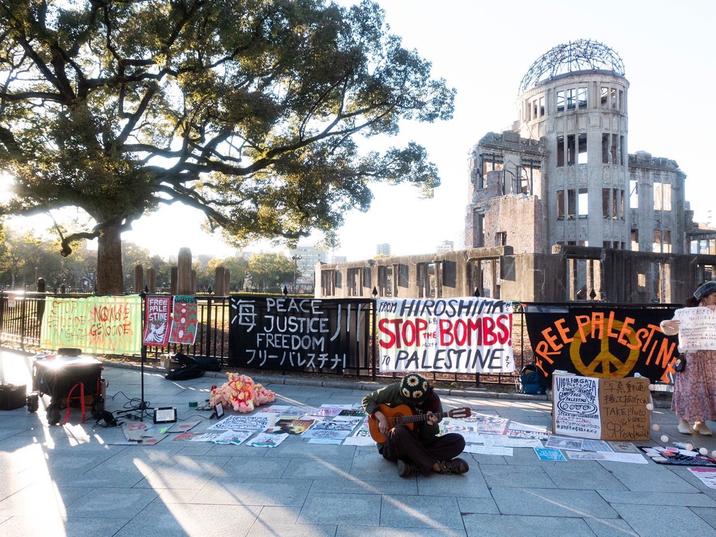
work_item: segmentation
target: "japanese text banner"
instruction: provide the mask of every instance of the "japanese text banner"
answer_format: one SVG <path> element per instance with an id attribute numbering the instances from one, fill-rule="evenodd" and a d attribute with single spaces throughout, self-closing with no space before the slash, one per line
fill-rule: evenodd
<path id="1" fill-rule="evenodd" d="M 461 373 L 503 373 L 515 371 L 511 337 L 513 312 L 511 303 L 491 299 L 466 297 L 443 299 L 377 299 L 377 333 L 380 371 L 385 372 L 410 371 L 423 371 Z"/>
<path id="2" fill-rule="evenodd" d="M 348 369 L 369 366 L 369 346 L 368 323 L 370 316 L 370 301 L 363 299 L 334 299 L 328 300 L 286 297 L 255 297 L 243 295 L 230 297 L 230 365 L 240 367 L 280 370 L 320 370 L 338 372 Z"/>
<path id="3" fill-rule="evenodd" d="M 40 347 L 55 350 L 62 347 L 81 348 L 83 353 L 112 354 L 139 354 L 141 350 L 141 298 L 137 295 L 130 296 L 111 296 L 79 298 L 61 298 L 47 297 L 42 321 Z"/>

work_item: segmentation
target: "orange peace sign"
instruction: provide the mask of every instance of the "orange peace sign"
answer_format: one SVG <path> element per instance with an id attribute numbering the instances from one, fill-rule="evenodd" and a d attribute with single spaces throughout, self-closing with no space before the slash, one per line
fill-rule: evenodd
<path id="1" fill-rule="evenodd" d="M 585 376 L 603 378 L 623 378 L 630 373 L 639 357 L 639 342 L 634 331 L 630 328 L 625 333 L 632 347 L 625 362 L 610 352 L 609 345 L 610 337 L 604 337 L 600 338 L 600 350 L 587 366 L 580 352 L 582 344 L 587 340 L 582 338 L 582 333 L 576 332 L 570 346 L 569 351 L 572 362 L 577 370 Z M 591 322 L 583 326 L 584 337 L 588 339 L 591 332 Z M 624 322 L 614 320 L 613 324 L 614 328 L 621 329 Z M 603 330 L 599 332 L 603 335 Z"/>

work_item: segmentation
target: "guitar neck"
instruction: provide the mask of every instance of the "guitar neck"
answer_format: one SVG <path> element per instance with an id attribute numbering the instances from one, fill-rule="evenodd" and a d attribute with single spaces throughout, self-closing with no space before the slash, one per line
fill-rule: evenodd
<path id="1" fill-rule="evenodd" d="M 424 421 L 427 419 L 427 414 L 415 414 L 408 416 L 397 416 L 393 419 L 395 424 L 404 423 L 412 423 Z M 440 412 L 432 414 L 440 419 L 447 416 L 449 412 Z"/>

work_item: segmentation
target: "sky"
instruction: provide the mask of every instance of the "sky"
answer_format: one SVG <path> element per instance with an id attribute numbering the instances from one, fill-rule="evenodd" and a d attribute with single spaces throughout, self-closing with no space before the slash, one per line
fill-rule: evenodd
<path id="1" fill-rule="evenodd" d="M 456 249 L 462 248 L 468 185 L 468 153 L 486 132 L 507 130 L 518 117 L 517 92 L 520 81 L 533 62 L 555 45 L 578 39 L 593 39 L 608 45 L 621 56 L 629 84 L 629 153 L 641 150 L 676 161 L 686 176 L 686 196 L 699 221 L 716 223 L 716 215 L 709 212 L 716 195 L 716 179 L 708 162 L 713 150 L 716 104 L 710 94 L 716 86 L 714 30 L 716 23 L 716 1 L 615 1 L 583 2 L 550 0 L 485 2 L 468 0 L 381 0 L 391 32 L 402 37 L 405 48 L 415 49 L 433 64 L 433 76 L 445 79 L 457 92 L 453 120 L 430 124 L 404 123 L 398 138 L 385 141 L 388 147 L 413 140 L 425 146 L 432 161 L 437 165 L 442 183 L 431 199 L 421 199 L 419 190 L 406 186 L 373 186 L 374 199 L 369 212 L 350 211 L 338 233 L 340 244 L 332 253 L 354 261 L 374 257 L 377 243 L 390 243 L 392 255 L 431 253 L 444 240 L 453 241 Z M 199 211 L 175 204 L 140 219 L 122 237 L 164 257 L 175 256 L 181 246 L 191 247 L 192 253 L 226 257 L 236 252 L 219 238 L 202 232 L 202 217 Z M 277 249 L 270 242 L 251 244 L 245 249 L 258 252 Z M 314 235 L 300 244 L 310 245 L 319 238 Z"/>

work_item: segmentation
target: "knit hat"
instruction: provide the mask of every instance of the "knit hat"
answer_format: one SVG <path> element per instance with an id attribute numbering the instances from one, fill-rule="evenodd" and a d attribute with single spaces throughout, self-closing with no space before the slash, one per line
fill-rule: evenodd
<path id="1" fill-rule="evenodd" d="M 401 380 L 400 387 L 401 396 L 407 400 L 413 402 L 421 402 L 427 396 L 429 388 L 429 384 L 427 380 L 420 375 L 413 373 L 407 375 Z"/>
<path id="2" fill-rule="evenodd" d="M 694 292 L 693 295 L 698 301 L 708 296 L 713 293 L 716 293 L 716 281 L 708 281 L 699 286 Z"/>

